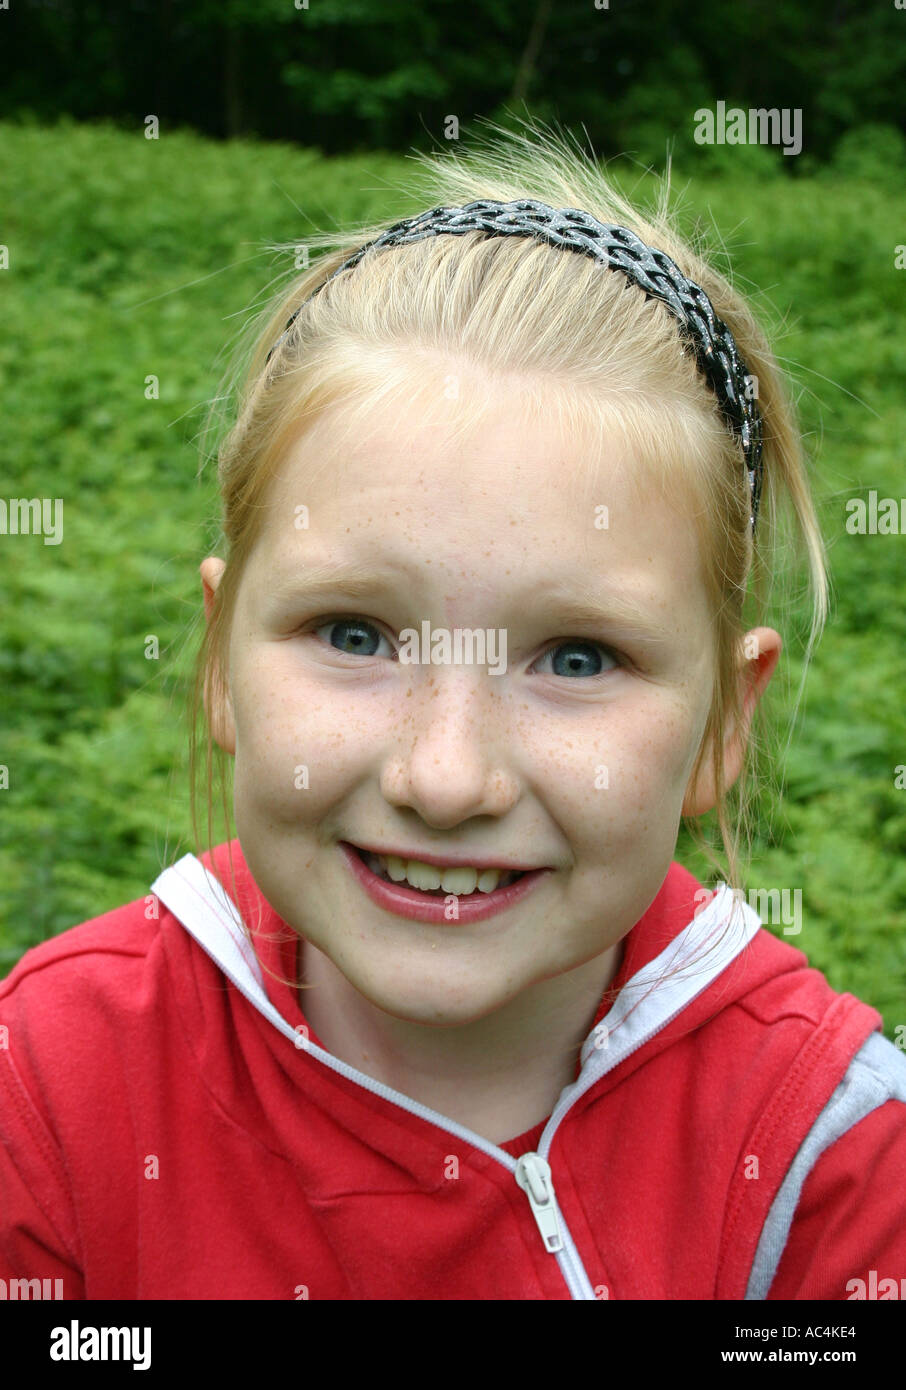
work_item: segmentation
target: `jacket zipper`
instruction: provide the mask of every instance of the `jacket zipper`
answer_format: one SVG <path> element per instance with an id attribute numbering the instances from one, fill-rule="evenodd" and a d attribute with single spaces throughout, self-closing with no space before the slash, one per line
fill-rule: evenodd
<path id="1" fill-rule="evenodd" d="M 536 1152 L 532 1151 L 521 1156 L 517 1161 L 514 1175 L 518 1184 L 526 1193 L 534 1217 L 546 1249 L 550 1254 L 563 1250 L 563 1240 L 554 1202 L 555 1195 L 551 1175 L 551 1169 L 547 1161 Z"/>

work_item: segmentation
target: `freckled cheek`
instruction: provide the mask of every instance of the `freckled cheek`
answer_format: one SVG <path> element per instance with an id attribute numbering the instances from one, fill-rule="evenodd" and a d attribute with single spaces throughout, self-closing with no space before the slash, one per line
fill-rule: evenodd
<path id="1" fill-rule="evenodd" d="M 306 819 L 315 816 L 363 776 L 372 765 L 381 721 L 378 702 L 364 711 L 360 694 L 346 709 L 341 692 L 330 692 L 261 661 L 256 668 L 234 673 L 233 704 L 237 735 L 233 793 L 248 807 L 281 819 L 297 820 L 301 812 Z"/>
<path id="2" fill-rule="evenodd" d="M 683 791 L 697 745 L 697 732 L 694 721 L 688 711 L 677 711 L 654 716 L 646 729 L 639 732 L 632 745 L 631 754 L 626 763 L 626 772 L 633 778 L 641 796 L 648 802 L 658 799 L 667 800 Z"/>
<path id="3" fill-rule="evenodd" d="M 546 742 L 534 736 L 530 753 L 553 806 L 559 794 L 563 819 L 575 823 L 574 844 L 585 838 L 592 847 L 636 843 L 639 834 L 661 821 L 671 821 L 681 802 L 697 743 L 697 727 L 692 712 L 685 707 L 637 706 L 625 716 L 615 710 L 593 731 L 584 725 L 570 733 L 549 730 Z"/>

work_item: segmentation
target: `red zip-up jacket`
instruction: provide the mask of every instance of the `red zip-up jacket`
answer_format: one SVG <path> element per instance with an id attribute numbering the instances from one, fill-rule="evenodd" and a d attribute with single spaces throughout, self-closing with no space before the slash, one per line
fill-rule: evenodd
<path id="1" fill-rule="evenodd" d="M 723 886 L 711 897 L 675 862 L 651 906 L 628 935 L 614 1002 L 602 1003 L 570 1083 L 545 1122 L 498 1146 L 332 1056 L 307 1026 L 295 993 L 257 964 L 293 979 L 297 938 L 263 898 L 233 841 L 237 906 L 254 929 L 255 953 L 238 927 L 224 844 L 214 854 L 218 883 L 192 854 L 162 873 L 150 894 L 31 948 L 0 985 L 0 1295 L 104 1299 L 825 1299 L 906 1297 L 906 1057 L 880 1033 L 881 1015 L 849 994 L 837 994 L 801 951 L 765 930 L 755 912 Z"/>

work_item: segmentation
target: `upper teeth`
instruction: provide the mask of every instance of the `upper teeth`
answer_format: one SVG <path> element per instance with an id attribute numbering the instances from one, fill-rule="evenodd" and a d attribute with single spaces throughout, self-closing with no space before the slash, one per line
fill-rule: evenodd
<path id="1" fill-rule="evenodd" d="M 474 867 L 460 866 L 443 868 L 412 859 L 407 861 L 395 856 L 374 855 L 369 853 L 366 857 L 369 867 L 376 873 L 383 873 L 395 882 L 407 881 L 410 886 L 423 890 L 441 889 L 445 892 L 460 895 L 472 893 L 477 889 L 483 893 L 490 893 L 499 886 L 515 879 L 519 874 L 495 868 L 480 870 Z"/>

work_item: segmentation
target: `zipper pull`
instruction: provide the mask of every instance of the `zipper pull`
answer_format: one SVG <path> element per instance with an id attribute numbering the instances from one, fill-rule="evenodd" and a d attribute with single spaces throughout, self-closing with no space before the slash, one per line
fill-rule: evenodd
<path id="1" fill-rule="evenodd" d="M 534 1151 L 523 1155 L 518 1161 L 514 1173 L 517 1182 L 527 1195 L 537 1224 L 546 1248 L 551 1254 L 563 1249 L 563 1241 L 554 1203 L 554 1191 L 551 1179 L 551 1170 L 547 1161 Z"/>

